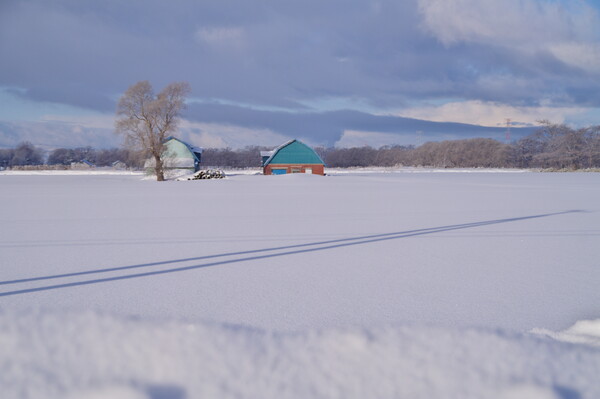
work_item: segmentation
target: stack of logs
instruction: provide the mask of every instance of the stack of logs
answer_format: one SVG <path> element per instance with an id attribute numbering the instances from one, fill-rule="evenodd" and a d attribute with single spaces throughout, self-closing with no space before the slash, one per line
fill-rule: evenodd
<path id="1" fill-rule="evenodd" d="M 212 179 L 222 179 L 226 177 L 225 173 L 221 170 L 213 169 L 210 169 L 206 170 L 201 170 L 197 172 L 190 178 L 187 179 L 189 180 Z"/>

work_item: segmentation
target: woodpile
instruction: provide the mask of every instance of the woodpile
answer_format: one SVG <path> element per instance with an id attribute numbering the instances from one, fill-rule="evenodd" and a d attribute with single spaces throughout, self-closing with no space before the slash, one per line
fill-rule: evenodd
<path id="1" fill-rule="evenodd" d="M 189 180 L 212 179 L 221 179 L 225 178 L 225 174 L 222 170 L 214 169 L 210 169 L 206 170 L 201 170 L 197 172 L 190 178 L 187 179 Z"/>

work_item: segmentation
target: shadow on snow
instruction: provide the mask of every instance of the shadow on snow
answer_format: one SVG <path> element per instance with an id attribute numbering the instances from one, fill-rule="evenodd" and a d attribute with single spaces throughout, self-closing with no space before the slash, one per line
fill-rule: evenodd
<path id="1" fill-rule="evenodd" d="M 164 270 L 149 271 L 118 276 L 85 280 L 11 291 L 0 292 L 0 297 L 79 286 L 165 274 L 236 263 L 313 252 L 384 241 L 456 230 L 467 229 L 496 224 L 507 223 L 571 213 L 584 212 L 580 210 L 570 210 L 566 211 L 519 217 L 484 221 L 451 225 L 381 234 L 361 236 L 339 239 L 300 244 L 250 250 L 187 258 L 92 270 L 27 278 L 14 280 L 0 281 L 0 285 L 5 285 L 55 279 L 90 275 L 136 269 L 194 261 L 200 261 L 225 257 L 247 255 L 253 255 L 234 259 L 222 260 L 194 265 L 171 268 Z M 284 251 L 268 254 L 273 251 Z"/>

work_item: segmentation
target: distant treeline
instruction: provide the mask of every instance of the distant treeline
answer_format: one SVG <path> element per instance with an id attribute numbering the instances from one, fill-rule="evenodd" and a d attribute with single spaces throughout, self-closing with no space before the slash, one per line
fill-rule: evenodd
<path id="1" fill-rule="evenodd" d="M 87 161 L 96 166 L 111 166 L 118 161 L 122 162 L 128 167 L 135 168 L 143 166 L 143 158 L 140 154 L 124 149 L 110 148 L 112 149 L 95 149 L 91 147 L 69 148 L 60 148 L 50 151 L 46 160 L 44 151 L 36 147 L 31 142 L 23 142 L 13 149 L 0 149 L 0 167 L 16 167 L 32 165 L 40 165 L 69 166 L 74 163 L 79 163 L 83 161 Z"/>
<path id="2" fill-rule="evenodd" d="M 385 146 L 378 149 L 370 147 L 346 148 L 329 148 L 319 147 L 315 148 L 328 167 L 405 166 L 458 167 L 530 168 L 579 169 L 600 167 L 600 126 L 576 129 L 563 125 L 545 123 L 540 129 L 531 135 L 510 144 L 487 138 L 479 138 L 426 143 L 418 147 L 410 146 Z M 123 149 L 106 149 L 96 150 L 90 147 L 70 149 L 61 148 L 51 151 L 45 161 L 43 152 L 27 141 L 12 149 L 0 150 L 0 167 L 12 167 L 26 165 L 67 165 L 85 160 L 97 166 L 110 166 L 116 161 L 120 161 L 132 168 L 141 168 L 145 157 L 141 154 Z M 204 149 L 201 163 L 207 167 L 236 168 L 259 167 L 261 163 L 260 151 L 271 149 L 266 147 L 253 146 L 238 150 L 226 149 Z"/>
<path id="3" fill-rule="evenodd" d="M 545 122 L 540 129 L 531 135 L 510 144 L 487 138 L 478 138 L 426 143 L 418 147 L 410 146 L 386 146 L 376 149 L 368 146 L 349 148 L 332 148 L 316 147 L 315 150 L 329 167 L 406 166 L 424 166 L 449 168 L 456 167 L 527 168 L 579 169 L 600 167 L 600 126 L 576 129 L 560 124 L 552 124 Z M 259 153 L 264 147 L 248 147 L 242 150 L 220 149 L 204 149 L 202 164 L 220 167 L 257 167 L 261 165 Z"/>

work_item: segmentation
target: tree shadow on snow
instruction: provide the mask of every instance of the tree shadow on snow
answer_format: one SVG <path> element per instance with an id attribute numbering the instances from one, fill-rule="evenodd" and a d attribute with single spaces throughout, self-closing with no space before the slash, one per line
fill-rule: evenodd
<path id="1" fill-rule="evenodd" d="M 411 237 L 498 224 L 515 222 L 572 213 L 585 212 L 580 210 L 570 210 L 566 211 L 502 219 L 491 220 L 396 232 L 362 236 L 267 248 L 194 257 L 147 263 L 69 273 L 41 276 L 14 280 L 0 281 L 0 285 L 6 285 L 46 280 L 92 275 L 136 269 L 194 261 L 200 261 L 225 257 L 240 256 L 244 257 L 217 261 L 193 265 L 117 276 L 72 282 L 4 292 L 0 292 L 0 297 L 79 286 L 136 278 L 152 276 L 236 263 L 321 251 L 332 249 Z M 268 252 L 279 251 L 274 253 Z"/>

